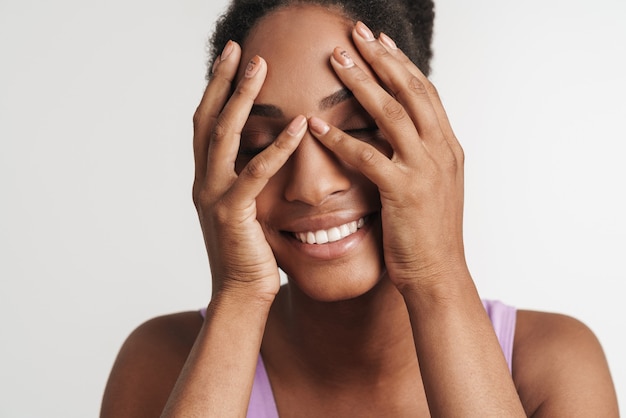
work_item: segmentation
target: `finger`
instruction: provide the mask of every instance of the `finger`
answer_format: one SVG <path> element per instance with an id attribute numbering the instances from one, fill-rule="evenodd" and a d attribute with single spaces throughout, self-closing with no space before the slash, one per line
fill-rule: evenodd
<path id="1" fill-rule="evenodd" d="M 452 159 L 448 159 L 448 162 L 453 164 L 452 166 L 456 168 L 458 182 L 461 191 L 459 197 L 460 201 L 463 202 L 464 178 L 463 166 L 465 157 L 462 147 L 454 133 L 438 92 L 436 88 L 413 62 L 398 48 L 393 40 L 382 32 L 379 40 L 389 53 L 396 57 L 402 64 L 405 68 L 419 79 L 425 87 L 438 118 L 440 127 L 443 133 L 447 144 L 452 153 Z"/>
<path id="2" fill-rule="evenodd" d="M 351 90 L 358 101 L 374 120 L 381 131 L 394 150 L 395 155 L 402 160 L 407 161 L 424 155 L 423 146 L 414 123 L 402 105 L 397 101 L 375 80 L 358 67 L 346 51 L 335 47 L 330 61 L 336 73 L 346 87 Z"/>
<path id="3" fill-rule="evenodd" d="M 286 129 L 282 132 L 273 143 L 252 159 L 243 169 L 240 173 L 238 178 L 227 193 L 226 197 L 232 209 L 244 209 L 249 206 L 263 189 L 271 177 L 275 175 L 278 171 L 285 163 L 298 146 L 304 135 L 307 129 L 307 121 L 304 116 L 300 115 L 293 119 Z"/>
<path id="4" fill-rule="evenodd" d="M 397 168 L 395 163 L 372 145 L 359 140 L 334 127 L 331 126 L 321 119 L 315 117 L 309 118 L 309 127 L 314 136 L 325 146 L 336 154 L 339 158 L 360 171 L 371 181 L 375 184 L 383 194 L 387 191 L 392 191 L 397 185 L 395 181 Z"/>
<path id="5" fill-rule="evenodd" d="M 425 86 L 426 91 L 430 97 L 431 101 L 441 120 L 446 122 L 446 124 L 442 125 L 442 129 L 447 130 L 446 134 L 452 134 L 452 130 L 446 113 L 439 95 L 436 89 L 432 83 L 423 73 L 406 55 L 403 51 L 398 48 L 395 43 L 390 37 L 383 33 L 381 33 L 379 39 L 380 44 L 393 56 L 412 74 L 419 79 L 421 83 Z"/>
<path id="6" fill-rule="evenodd" d="M 386 87 L 390 89 L 394 96 L 405 108 L 416 126 L 421 138 L 426 142 L 427 147 L 444 152 L 450 152 L 440 121 L 431 96 L 428 91 L 425 77 L 420 78 L 395 56 L 393 48 L 384 46 L 383 41 L 391 38 L 376 39 L 367 26 L 361 22 L 357 22 L 353 30 L 353 38 L 360 53 L 381 80 Z"/>
<path id="7" fill-rule="evenodd" d="M 221 55 L 216 59 L 211 78 L 206 88 L 200 103 L 195 111 L 193 119 L 194 133 L 193 142 L 196 180 L 203 179 L 206 173 L 206 162 L 211 129 L 228 98 L 230 94 L 232 82 L 236 74 L 241 54 L 241 50 L 238 44 L 230 40 L 224 48 Z"/>
<path id="8" fill-rule="evenodd" d="M 448 143 L 454 152 L 458 161 L 463 161 L 463 153 L 462 148 L 453 130 L 439 94 L 436 88 L 432 83 L 414 63 L 398 48 L 393 40 L 382 32 L 379 37 L 379 42 L 386 48 L 388 52 L 401 62 L 405 68 L 421 81 L 424 86 L 427 93 L 438 118 L 440 127 Z"/>
<path id="9" fill-rule="evenodd" d="M 211 184 L 214 188 L 223 189 L 227 188 L 235 177 L 235 163 L 240 143 L 241 132 L 248 118 L 254 102 L 263 84 L 267 71 L 267 65 L 261 57 L 255 56 L 248 63 L 244 75 L 216 120 L 211 133 L 208 152 L 207 171 L 206 175 L 211 180 Z"/>

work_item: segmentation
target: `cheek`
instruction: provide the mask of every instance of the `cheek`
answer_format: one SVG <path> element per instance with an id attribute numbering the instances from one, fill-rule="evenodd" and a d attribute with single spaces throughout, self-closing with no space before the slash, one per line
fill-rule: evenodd
<path id="1" fill-rule="evenodd" d="M 359 171 L 346 165 L 346 169 L 349 173 L 350 183 L 351 183 L 350 200 L 358 206 L 370 208 L 371 209 L 380 208 L 380 194 L 377 186 L 366 177 Z"/>
<path id="2" fill-rule="evenodd" d="M 283 202 L 283 196 L 284 184 L 282 170 L 271 178 L 260 193 L 256 196 L 256 205 L 257 219 L 267 234 L 268 230 L 268 226 L 273 224 L 272 220 L 280 216 L 281 207 L 284 207 Z"/>

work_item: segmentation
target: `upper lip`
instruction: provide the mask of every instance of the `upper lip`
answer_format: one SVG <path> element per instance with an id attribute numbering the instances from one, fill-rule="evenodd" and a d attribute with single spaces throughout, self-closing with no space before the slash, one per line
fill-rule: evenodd
<path id="1" fill-rule="evenodd" d="M 366 217 L 373 212 L 363 212 L 347 211 L 345 212 L 336 212 L 326 213 L 322 215 L 318 215 L 300 218 L 292 220 L 282 230 L 286 232 L 293 232 L 293 233 L 325 230 L 345 224 Z"/>

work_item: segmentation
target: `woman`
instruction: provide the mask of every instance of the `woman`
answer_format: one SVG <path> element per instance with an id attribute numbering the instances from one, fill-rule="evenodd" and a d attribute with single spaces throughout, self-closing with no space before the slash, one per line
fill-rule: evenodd
<path id="1" fill-rule="evenodd" d="M 603 352 L 592 331 L 576 320 L 562 315 L 524 311 L 480 299 L 465 262 L 462 233 L 463 187 L 463 154 L 435 90 L 420 68 L 427 74 L 433 14 L 431 2 L 276 1 L 235 1 L 218 25 L 212 46 L 226 45 L 214 61 L 207 89 L 194 117 L 194 147 L 196 170 L 193 193 L 204 235 L 212 273 L 213 295 L 205 313 L 189 312 L 152 319 L 138 328 L 125 342 L 113 367 L 103 401 L 102 416 L 278 416 L 599 416 L 618 416 L 615 392 Z M 288 274 L 288 284 L 280 286 L 278 266 Z"/>

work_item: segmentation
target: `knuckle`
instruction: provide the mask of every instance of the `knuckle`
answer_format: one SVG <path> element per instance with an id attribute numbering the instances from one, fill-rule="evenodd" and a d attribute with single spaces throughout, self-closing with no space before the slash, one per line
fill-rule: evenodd
<path id="1" fill-rule="evenodd" d="M 392 121 L 400 121 L 404 119 L 406 115 L 406 113 L 402 105 L 394 99 L 390 97 L 385 102 L 382 107 L 384 116 L 388 119 Z"/>
<path id="2" fill-rule="evenodd" d="M 213 209 L 213 215 L 218 224 L 227 224 L 232 215 L 232 210 L 223 202 L 217 202 Z"/>
<path id="3" fill-rule="evenodd" d="M 288 141 L 283 140 L 279 137 L 274 141 L 270 144 L 270 147 L 275 150 L 280 154 L 288 153 L 291 149 L 290 145 Z"/>
<path id="4" fill-rule="evenodd" d="M 456 157 L 453 152 L 448 152 L 444 158 L 443 163 L 443 169 L 450 172 L 456 172 L 458 167 L 458 162 Z"/>
<path id="5" fill-rule="evenodd" d="M 358 161 L 364 166 L 372 166 L 376 165 L 377 161 L 376 154 L 372 148 L 368 147 L 366 147 L 359 152 L 358 157 Z"/>
<path id="6" fill-rule="evenodd" d="M 424 84 L 419 78 L 415 76 L 411 76 L 408 82 L 408 88 L 413 94 L 420 95 L 424 95 L 428 94 L 427 88 Z"/>
<path id="7" fill-rule="evenodd" d="M 388 50 L 380 45 L 376 45 L 376 48 L 374 48 L 374 54 L 373 61 L 385 59 L 392 57 Z"/>
<path id="8" fill-rule="evenodd" d="M 425 87 L 427 93 L 434 98 L 439 99 L 439 93 L 437 89 L 432 82 L 430 82 L 427 78 L 423 84 Z"/>
<path id="9" fill-rule="evenodd" d="M 234 89 L 232 94 L 231 99 L 234 98 L 243 96 L 245 97 L 248 89 L 246 86 L 246 84 L 242 82 L 238 84 L 236 88 Z"/>
<path id="10" fill-rule="evenodd" d="M 442 138 L 441 143 L 437 148 L 436 155 L 432 169 L 433 171 L 431 174 L 439 177 L 451 175 L 455 175 L 463 165 L 463 154 L 461 149 L 454 146 L 454 144 L 451 144 L 446 140 Z"/>
<path id="11" fill-rule="evenodd" d="M 208 206 L 210 201 L 210 195 L 207 189 L 200 184 L 195 181 L 192 190 L 192 198 L 195 208 L 199 210 Z"/>
<path id="12" fill-rule="evenodd" d="M 222 117 L 217 119 L 213 128 L 212 135 L 213 139 L 218 141 L 224 138 L 228 135 L 231 130 L 230 124 Z"/>
<path id="13" fill-rule="evenodd" d="M 199 186 L 197 182 L 198 181 L 194 181 L 192 188 L 192 200 L 195 207 L 198 208 L 200 203 L 199 194 Z"/>
<path id="14" fill-rule="evenodd" d="M 384 62 L 394 58 L 386 48 L 381 45 L 376 43 L 372 51 L 368 61 L 373 67 L 386 65 L 388 65 Z"/>
<path id="15" fill-rule="evenodd" d="M 368 83 L 372 80 L 370 78 L 364 71 L 360 70 L 355 72 L 354 78 L 357 82 Z"/>
<path id="16" fill-rule="evenodd" d="M 196 126 L 201 122 L 202 116 L 201 110 L 201 106 L 198 106 L 195 111 L 193 115 L 192 122 L 193 120 L 193 125 Z"/>
<path id="17" fill-rule="evenodd" d="M 347 136 L 343 131 L 337 130 L 331 133 L 328 138 L 329 138 L 330 143 L 334 146 L 338 146 L 344 142 L 346 140 Z"/>
<path id="18" fill-rule="evenodd" d="M 232 93 L 232 98 L 243 97 L 244 99 L 253 100 L 255 96 L 253 90 L 253 86 L 248 82 L 244 82 L 248 80 L 243 80 L 243 82 L 239 83 Z"/>
<path id="19" fill-rule="evenodd" d="M 246 175 L 252 178 L 259 179 L 266 177 L 270 169 L 269 164 L 266 158 L 262 155 L 258 155 L 247 164 L 244 170 Z"/>

